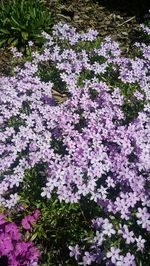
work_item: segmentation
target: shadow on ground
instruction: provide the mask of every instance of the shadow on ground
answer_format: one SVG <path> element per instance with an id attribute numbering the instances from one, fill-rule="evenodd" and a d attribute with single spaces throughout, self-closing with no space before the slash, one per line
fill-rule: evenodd
<path id="1" fill-rule="evenodd" d="M 146 0 L 98 0 L 99 4 L 105 6 L 108 10 L 112 11 L 116 11 L 123 12 L 127 13 L 127 15 L 131 16 L 136 16 L 138 18 L 142 20 L 144 15 L 147 13 L 150 8 L 150 1 Z"/>

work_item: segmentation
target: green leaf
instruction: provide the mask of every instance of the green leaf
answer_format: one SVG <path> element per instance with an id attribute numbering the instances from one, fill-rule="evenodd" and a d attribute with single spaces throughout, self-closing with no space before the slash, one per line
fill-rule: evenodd
<path id="1" fill-rule="evenodd" d="M 5 19 L 4 17 L 4 20 L 2 22 L 5 27 L 6 22 L 7 23 L 10 23 L 10 19 L 6 17 Z"/>
<path id="2" fill-rule="evenodd" d="M 8 1 L 0 0 L 0 25 L 1 47 L 4 43 L 8 43 L 8 38 L 11 44 L 13 37 L 13 42 L 15 39 L 15 43 L 17 43 L 18 49 L 24 49 L 26 54 L 25 46 L 28 39 L 29 39 L 40 45 L 40 35 L 41 31 L 49 31 L 53 25 L 51 15 L 48 10 L 44 5 L 42 1 L 38 1 L 30 0 L 31 1 L 23 0 L 10 0 Z M 5 41 L 4 39 L 4 35 L 7 35 Z"/>
<path id="3" fill-rule="evenodd" d="M 21 25 L 14 19 L 15 18 L 11 16 L 11 18 L 16 25 L 19 26 Z"/>
<path id="4" fill-rule="evenodd" d="M 32 235 L 31 240 L 32 241 L 34 241 L 38 235 L 38 232 L 36 232 Z"/>
<path id="5" fill-rule="evenodd" d="M 17 46 L 18 42 L 18 39 L 15 39 L 12 43 L 11 42 L 12 46 Z"/>
<path id="6" fill-rule="evenodd" d="M 21 34 L 24 40 L 28 40 L 28 36 L 29 36 L 27 32 L 22 32 Z"/>
<path id="7" fill-rule="evenodd" d="M 11 34 L 10 33 L 7 29 L 0 29 L 0 32 L 7 34 Z"/>
<path id="8" fill-rule="evenodd" d="M 0 46 L 1 48 L 6 41 L 5 39 L 4 39 L 0 41 Z"/>
<path id="9" fill-rule="evenodd" d="M 10 38 L 9 38 L 7 42 L 9 44 L 10 44 L 14 41 L 14 37 Z"/>
<path id="10" fill-rule="evenodd" d="M 21 9 L 21 13 L 23 13 L 24 9 L 24 0 L 22 0 L 21 3 L 20 7 Z"/>
<path id="11" fill-rule="evenodd" d="M 11 27 L 11 29 L 18 31 L 22 32 L 21 31 L 21 28 L 15 27 Z"/>

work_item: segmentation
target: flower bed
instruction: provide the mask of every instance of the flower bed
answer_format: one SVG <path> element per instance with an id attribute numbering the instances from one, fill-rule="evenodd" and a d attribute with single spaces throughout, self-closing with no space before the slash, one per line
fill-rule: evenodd
<path id="1" fill-rule="evenodd" d="M 149 201 L 149 152 L 150 148 L 149 107 L 149 47 L 143 44 L 136 44 L 134 58 L 126 58 L 122 56 L 118 44 L 108 37 L 102 40 L 98 37 L 97 31 L 91 30 L 85 34 L 78 34 L 74 28 L 60 23 L 53 28 L 53 36 L 43 33 L 45 40 L 42 50 L 32 52 L 30 60 L 17 66 L 11 76 L 4 76 L 0 78 L 0 110 L 1 114 L 0 123 L 1 157 L 0 166 L 1 176 L 0 201 L 3 208 L 12 210 L 11 217 L 16 204 L 27 202 L 28 209 L 42 205 L 43 213 L 48 211 L 48 202 L 57 199 L 66 206 L 80 206 L 84 200 L 96 210 L 91 222 L 88 221 L 87 237 L 79 239 L 79 243 L 73 243 L 73 239 L 67 239 L 68 253 L 77 260 L 79 265 L 139 265 L 148 261 L 148 233 L 150 229 L 150 216 L 148 211 Z M 52 95 L 52 89 L 66 94 L 67 99 L 58 105 Z M 14 55 L 20 58 L 22 54 L 13 49 Z M 32 187 L 32 180 L 36 185 Z M 41 235 L 36 242 L 40 242 Z M 71 262 L 62 262 L 66 265 Z M 88 208 L 84 205 L 84 211 Z"/>

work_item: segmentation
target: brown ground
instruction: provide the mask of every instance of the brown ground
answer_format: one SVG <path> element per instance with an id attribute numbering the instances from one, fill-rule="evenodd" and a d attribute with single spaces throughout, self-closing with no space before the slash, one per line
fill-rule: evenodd
<path id="1" fill-rule="evenodd" d="M 126 52 L 130 49 L 132 42 L 138 39 L 140 26 L 139 25 L 143 20 L 144 15 L 149 9 L 148 5 L 148 1 L 144 0 L 81 0 L 44 0 L 54 14 L 56 22 L 61 21 L 69 23 L 75 27 L 80 31 L 85 31 L 90 28 L 98 29 L 100 36 L 104 36 L 111 35 L 114 39 L 120 41 L 123 47 Z"/>

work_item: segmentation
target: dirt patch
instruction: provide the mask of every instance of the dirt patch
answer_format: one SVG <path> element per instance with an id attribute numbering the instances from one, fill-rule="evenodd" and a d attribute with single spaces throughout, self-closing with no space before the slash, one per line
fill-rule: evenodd
<path id="1" fill-rule="evenodd" d="M 3 74 L 5 74 L 6 75 L 9 70 L 11 66 L 12 59 L 13 57 L 11 51 L 10 53 L 10 49 L 2 49 L 1 47 L 0 52 L 0 75 Z"/>
<path id="2" fill-rule="evenodd" d="M 139 1 L 137 4 L 137 1 L 113 0 L 104 0 L 100 1 L 86 0 L 70 0 L 66 1 L 56 0 L 45 0 L 46 3 L 54 14 L 56 23 L 60 21 L 70 24 L 75 27 L 80 31 L 85 31 L 90 28 L 97 29 L 101 37 L 111 35 L 113 39 L 120 42 L 123 50 L 127 53 L 130 51 L 133 42 L 137 41 L 139 38 L 140 27 L 140 23 L 143 21 L 144 15 L 148 10 L 148 4 L 145 8 L 145 1 Z M 127 4 L 128 1 L 131 4 Z"/>

